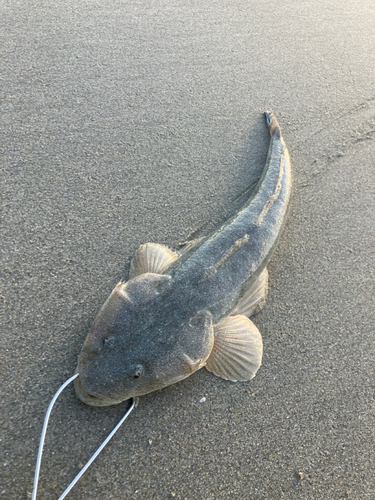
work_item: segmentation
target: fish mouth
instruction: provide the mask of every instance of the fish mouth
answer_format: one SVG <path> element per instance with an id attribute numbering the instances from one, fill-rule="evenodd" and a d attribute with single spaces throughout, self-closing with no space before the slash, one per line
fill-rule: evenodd
<path id="1" fill-rule="evenodd" d="M 81 401 L 89 405 L 94 406 L 98 406 L 102 407 L 117 404 L 122 401 L 109 401 L 104 398 L 92 395 L 88 392 L 86 390 L 83 385 L 79 376 L 74 380 L 74 385 L 76 394 Z"/>

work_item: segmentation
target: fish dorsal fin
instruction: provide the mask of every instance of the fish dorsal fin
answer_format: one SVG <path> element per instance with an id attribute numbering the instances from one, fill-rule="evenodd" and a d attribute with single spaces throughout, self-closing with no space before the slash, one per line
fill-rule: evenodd
<path id="1" fill-rule="evenodd" d="M 141 274 L 150 273 L 163 274 L 174 261 L 178 259 L 178 254 L 167 247 L 166 246 L 154 243 L 145 243 L 140 246 L 135 253 L 131 262 L 129 274 L 129 280 Z"/>
<path id="2" fill-rule="evenodd" d="M 253 322 L 243 315 L 238 315 L 225 318 L 214 326 L 214 344 L 210 355 L 205 364 L 206 368 L 216 375 L 224 379 L 232 381 L 246 381 L 252 379 L 261 365 L 263 349 L 261 334 Z"/>
<path id="3" fill-rule="evenodd" d="M 234 315 L 243 315 L 249 317 L 254 315 L 262 309 L 266 301 L 268 290 L 268 272 L 266 267 L 257 279 L 250 288 L 244 295 L 239 302 L 236 307 L 231 314 Z"/>

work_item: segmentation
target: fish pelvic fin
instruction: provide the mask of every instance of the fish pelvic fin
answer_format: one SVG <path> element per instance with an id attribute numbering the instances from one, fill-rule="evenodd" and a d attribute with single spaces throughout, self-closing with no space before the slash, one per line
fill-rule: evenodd
<path id="1" fill-rule="evenodd" d="M 238 381 L 246 381 L 253 378 L 261 365 L 263 350 L 263 345 L 261 335 L 259 331 L 252 321 L 242 314 L 225 318 L 214 326 L 214 344 L 210 355 L 206 362 L 206 368 L 213 373 L 221 378 L 235 382 Z"/>
<path id="2" fill-rule="evenodd" d="M 166 246 L 154 243 L 145 243 L 140 246 L 135 253 L 131 262 L 129 273 L 129 280 L 141 274 L 149 273 L 162 274 L 166 271 L 171 264 L 178 259 L 179 255 L 175 252 L 171 250 Z"/>
<path id="3" fill-rule="evenodd" d="M 232 311 L 231 316 L 238 315 L 242 315 L 250 317 L 258 313 L 263 307 L 266 301 L 267 296 L 268 292 L 268 271 L 266 267 L 250 288 L 246 292 L 241 299 L 234 310 Z"/>

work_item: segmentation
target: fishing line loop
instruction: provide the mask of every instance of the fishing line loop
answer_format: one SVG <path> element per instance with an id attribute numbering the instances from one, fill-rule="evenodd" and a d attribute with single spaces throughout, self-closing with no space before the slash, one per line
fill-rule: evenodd
<path id="1" fill-rule="evenodd" d="M 34 478 L 34 484 L 32 496 L 32 500 L 36 500 L 37 489 L 38 485 L 40 470 L 43 449 L 48 423 L 52 409 L 58 397 L 67 386 L 80 375 L 77 373 L 66 381 L 58 390 L 55 394 L 47 410 L 45 418 L 42 432 L 39 447 Z M 136 401 L 133 397 L 131 406 L 117 425 L 99 447 L 79 473 L 69 485 L 58 500 L 63 500 L 82 476 L 96 458 L 121 426 L 136 405 Z"/>

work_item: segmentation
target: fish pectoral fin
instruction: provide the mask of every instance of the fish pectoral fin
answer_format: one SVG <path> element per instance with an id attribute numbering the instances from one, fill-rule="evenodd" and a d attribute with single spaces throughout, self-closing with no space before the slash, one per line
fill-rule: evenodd
<path id="1" fill-rule="evenodd" d="M 241 315 L 226 317 L 214 326 L 214 344 L 210 355 L 206 362 L 206 368 L 216 375 L 224 379 L 232 381 L 246 381 L 252 379 L 255 375 L 261 364 L 263 351 L 262 337 L 259 331 L 252 321 L 245 316 Z"/>
<path id="2" fill-rule="evenodd" d="M 154 243 L 145 243 L 140 246 L 135 253 L 131 262 L 129 273 L 129 280 L 139 275 L 147 273 L 163 274 L 174 261 L 178 259 L 179 255 L 175 252 L 171 250 L 166 246 Z"/>
<path id="3" fill-rule="evenodd" d="M 230 315 L 243 315 L 249 317 L 254 315 L 260 311 L 263 307 L 266 301 L 267 296 L 268 292 L 268 272 L 266 268 L 265 268 L 258 278 L 250 288 L 244 295 L 239 302 L 236 307 Z"/>

